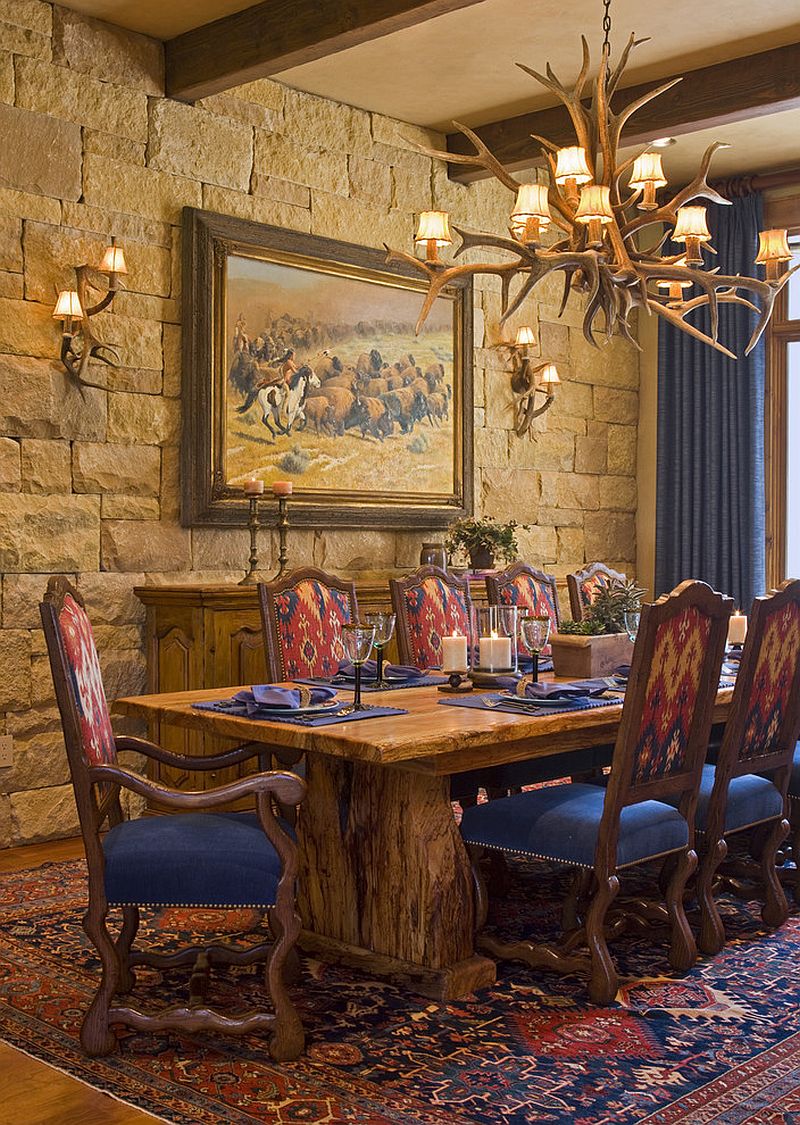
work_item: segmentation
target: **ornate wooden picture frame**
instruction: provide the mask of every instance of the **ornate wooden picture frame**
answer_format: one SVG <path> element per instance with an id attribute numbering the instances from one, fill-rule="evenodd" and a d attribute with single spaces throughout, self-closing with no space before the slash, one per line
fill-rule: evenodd
<path id="1" fill-rule="evenodd" d="M 264 480 L 267 494 L 274 479 L 293 481 L 292 524 L 311 527 L 440 528 L 473 510 L 472 282 L 447 287 L 424 332 L 415 337 L 414 325 L 426 288 L 409 266 L 386 263 L 384 251 L 188 208 L 183 219 L 183 376 L 182 521 L 185 526 L 245 525 L 248 516 L 242 483 L 253 476 Z"/>

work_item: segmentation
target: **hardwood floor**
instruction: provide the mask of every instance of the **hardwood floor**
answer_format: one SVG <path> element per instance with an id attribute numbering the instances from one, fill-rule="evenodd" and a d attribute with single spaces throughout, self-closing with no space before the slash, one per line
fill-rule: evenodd
<path id="1" fill-rule="evenodd" d="M 0 1122 L 18 1125 L 85 1125 L 88 1121 L 104 1125 L 145 1125 L 161 1120 L 124 1104 L 33 1058 L 0 1041 Z M 0 851 L 0 876 L 51 861 L 61 861 L 80 857 L 83 853 L 82 841 L 77 838 Z"/>

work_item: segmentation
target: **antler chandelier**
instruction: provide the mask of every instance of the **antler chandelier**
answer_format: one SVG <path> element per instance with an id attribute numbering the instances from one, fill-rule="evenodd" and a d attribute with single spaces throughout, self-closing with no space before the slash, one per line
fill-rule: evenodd
<path id="1" fill-rule="evenodd" d="M 638 110 L 682 80 L 674 77 L 616 112 L 610 107 L 632 50 L 644 40 L 631 35 L 616 67 L 610 66 L 610 0 L 605 0 L 605 38 L 591 102 L 583 101 L 591 62 L 587 40 L 582 36 L 583 62 L 573 88 L 563 86 L 548 64 L 544 75 L 522 64 L 517 64 L 559 99 L 568 110 L 576 135 L 576 145 L 560 149 L 545 138 L 531 135 L 541 146 L 549 183 L 519 183 L 472 130 L 454 121 L 476 150 L 472 156 L 421 148 L 423 152 L 440 160 L 483 168 L 516 195 L 507 235 L 478 232 L 453 226 L 461 241 L 454 258 L 470 249 L 507 254 L 506 261 L 443 264 L 438 249 L 452 243 L 448 213 L 440 211 L 422 213 L 415 239 L 426 258 L 387 248 L 389 261 L 402 259 L 427 276 L 430 285 L 416 325 L 419 332 L 442 288 L 461 276 L 496 274 L 502 282 L 502 325 L 516 312 L 542 279 L 558 271 L 565 276 L 560 316 L 573 289 L 586 295 L 583 334 L 596 347 L 595 331 L 600 327 L 608 339 L 616 332 L 639 347 L 631 332 L 630 314 L 641 307 L 732 358 L 737 358 L 718 338 L 720 304 L 737 304 L 758 314 L 745 354 L 751 353 L 767 325 L 778 293 L 798 267 L 781 274 L 781 264 L 791 259 L 786 230 L 761 231 L 757 262 L 764 266 L 765 278 L 721 274 L 717 268 L 705 269 L 704 253 L 713 254 L 704 205 L 689 205 L 699 199 L 730 205 L 706 180 L 714 153 L 728 146 L 717 141 L 706 150 L 695 178 L 660 206 L 656 194 L 667 185 L 659 154 L 648 150 L 620 162 L 620 139 L 624 126 Z M 708 333 L 686 319 L 690 313 L 705 306 L 709 311 Z M 561 236 L 545 247 L 541 237 L 552 226 Z M 682 247 L 680 254 L 663 254 L 668 238 Z"/>

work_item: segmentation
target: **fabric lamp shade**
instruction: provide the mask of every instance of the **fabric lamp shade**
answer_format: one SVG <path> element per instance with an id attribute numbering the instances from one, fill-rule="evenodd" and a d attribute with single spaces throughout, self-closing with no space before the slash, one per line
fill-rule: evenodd
<path id="1" fill-rule="evenodd" d="M 534 345 L 536 341 L 534 330 L 529 326 L 521 326 L 517 328 L 515 339 L 515 346 L 524 347 Z"/>
<path id="2" fill-rule="evenodd" d="M 657 153 L 647 152 L 636 158 L 629 183 L 631 188 L 644 188 L 647 183 L 651 183 L 653 187 L 658 188 L 666 186 L 667 182 L 663 172 L 661 155 Z"/>
<path id="3" fill-rule="evenodd" d="M 540 385 L 550 390 L 561 382 L 556 366 L 551 363 L 546 365 L 539 375 L 539 381 Z"/>
<path id="4" fill-rule="evenodd" d="M 676 225 L 672 235 L 672 240 L 676 242 L 686 242 L 687 238 L 692 238 L 702 242 L 708 242 L 711 237 L 706 218 L 707 210 L 705 206 L 686 206 L 678 209 Z"/>
<path id="5" fill-rule="evenodd" d="M 547 186 L 539 184 L 522 184 L 518 191 L 514 208 L 511 214 L 512 220 L 525 220 L 529 218 L 538 218 L 542 224 L 548 224 L 552 218 L 549 205 Z"/>
<path id="6" fill-rule="evenodd" d="M 101 263 L 99 268 L 101 272 L 121 274 L 127 274 L 127 269 L 123 249 L 112 242 L 106 249 Z"/>
<path id="7" fill-rule="evenodd" d="M 442 211 L 425 211 L 420 213 L 414 242 L 420 243 L 425 242 L 433 242 L 440 247 L 450 245 L 452 241 L 449 225 L 449 213 Z"/>
<path id="8" fill-rule="evenodd" d="M 776 262 L 792 260 L 792 252 L 788 244 L 786 229 L 772 229 L 759 232 L 759 249 L 755 261 L 762 264 L 772 261 Z"/>
<path id="9" fill-rule="evenodd" d="M 582 189 L 578 208 L 575 215 L 576 222 L 587 223 L 596 220 L 603 224 L 610 223 L 614 218 L 610 200 L 610 187 L 602 185 L 590 185 Z"/>
<path id="10" fill-rule="evenodd" d="M 676 289 L 681 290 L 691 288 L 693 282 L 690 280 L 683 280 L 665 279 L 657 282 L 658 288 L 664 290 L 672 290 Z M 686 258 L 682 257 L 673 264 L 677 267 L 687 268 L 687 263 Z"/>
<path id="11" fill-rule="evenodd" d="M 557 163 L 555 175 L 556 184 L 565 184 L 568 180 L 572 180 L 577 184 L 587 184 L 594 178 L 587 163 L 585 150 L 581 147 L 575 146 L 557 150 Z"/>
<path id="12" fill-rule="evenodd" d="M 59 292 L 56 305 L 52 315 L 54 319 L 83 319 L 83 312 L 77 292 L 64 290 Z"/>

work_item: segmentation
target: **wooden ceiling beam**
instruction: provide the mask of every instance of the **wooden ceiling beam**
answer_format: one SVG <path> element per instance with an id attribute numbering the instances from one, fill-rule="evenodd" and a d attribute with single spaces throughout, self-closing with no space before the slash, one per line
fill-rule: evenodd
<path id="1" fill-rule="evenodd" d="M 250 7 L 179 35 L 166 43 L 166 94 L 179 100 L 194 101 L 248 81 L 269 76 L 415 25 L 444 14 L 476 4 L 482 0 L 324 0 L 265 0 Z"/>
<path id="2" fill-rule="evenodd" d="M 627 146 L 646 144 L 655 137 L 680 135 L 760 116 L 800 107 L 800 42 L 737 59 L 685 72 L 682 81 L 635 114 L 623 130 L 622 143 Z M 539 144 L 531 139 L 532 133 L 545 137 L 560 147 L 575 144 L 575 134 L 566 109 L 560 105 L 484 125 L 474 130 L 504 165 L 511 171 L 533 166 L 539 154 Z M 675 75 L 620 90 L 614 97 L 614 107 L 631 101 Z M 450 166 L 450 178 L 464 182 L 485 178 L 484 170 L 454 164 Z M 467 139 L 459 132 L 447 136 L 448 152 L 469 153 L 474 151 Z"/>

